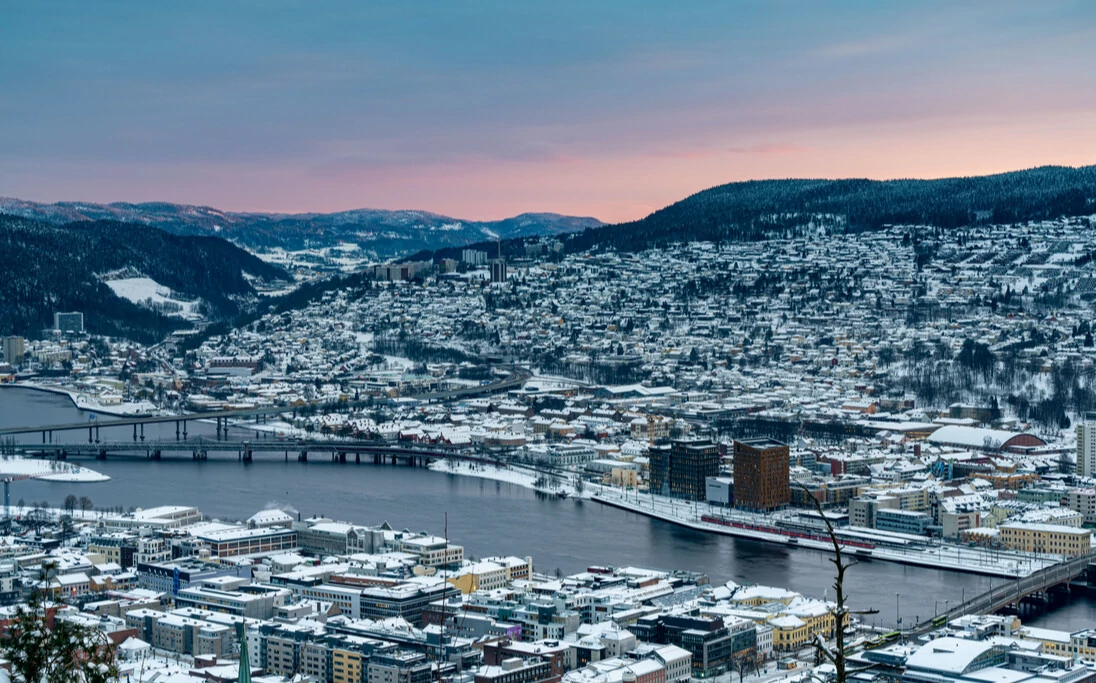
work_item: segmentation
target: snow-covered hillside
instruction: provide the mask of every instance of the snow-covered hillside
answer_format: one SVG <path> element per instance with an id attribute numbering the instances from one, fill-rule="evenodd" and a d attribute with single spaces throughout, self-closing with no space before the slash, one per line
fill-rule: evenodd
<path id="1" fill-rule="evenodd" d="M 166 315 L 180 317 L 189 320 L 196 320 L 202 318 L 198 311 L 199 301 L 182 301 L 177 299 L 171 289 L 158 283 L 153 279 L 145 277 L 131 277 L 104 281 L 116 295 L 133 303 L 155 309 Z"/>

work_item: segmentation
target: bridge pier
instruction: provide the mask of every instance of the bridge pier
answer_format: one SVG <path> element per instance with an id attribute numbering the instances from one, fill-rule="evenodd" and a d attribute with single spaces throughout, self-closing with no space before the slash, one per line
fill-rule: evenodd
<path id="1" fill-rule="evenodd" d="M 382 464 L 382 460 L 383 456 L 375 452 L 374 457 L 374 464 L 377 465 Z"/>
<path id="2" fill-rule="evenodd" d="M 136 442 L 138 438 L 138 427 L 136 423 L 134 423 L 133 428 L 133 433 L 132 438 L 134 442 Z"/>
<path id="3" fill-rule="evenodd" d="M 162 450 L 156 449 L 151 451 L 150 455 L 150 459 L 158 461 L 162 459 Z"/>
<path id="4" fill-rule="evenodd" d="M 307 451 L 300 451 L 299 455 L 298 456 L 298 461 L 301 462 L 307 462 L 308 458 L 308 454 Z"/>
<path id="5" fill-rule="evenodd" d="M 182 431 L 184 441 L 187 440 L 187 420 L 183 420 L 182 422 L 182 426 L 183 432 Z"/>
<path id="6" fill-rule="evenodd" d="M 143 421 L 141 424 L 140 422 L 140 439 L 142 442 L 145 440 L 144 427 L 145 425 Z"/>
<path id="7" fill-rule="evenodd" d="M 355 456 L 355 462 L 356 464 L 360 464 L 361 460 L 360 455 L 360 453 L 356 453 Z"/>
<path id="8" fill-rule="evenodd" d="M 175 421 L 176 433 L 176 440 L 179 441 L 180 439 L 180 425 L 178 420 Z"/>
<path id="9" fill-rule="evenodd" d="M 101 460 L 106 461 L 106 450 L 101 448 L 96 452 L 96 460 Z"/>
<path id="10" fill-rule="evenodd" d="M 245 446 L 242 456 L 242 459 L 245 464 L 253 462 L 253 454 L 252 450 L 249 446 Z"/>
<path id="11" fill-rule="evenodd" d="M 204 461 L 208 459 L 208 452 L 204 449 L 192 451 L 192 459 L 196 461 Z"/>
<path id="12" fill-rule="evenodd" d="M 93 443 L 93 429 L 90 425 L 88 428 L 88 444 Z"/>

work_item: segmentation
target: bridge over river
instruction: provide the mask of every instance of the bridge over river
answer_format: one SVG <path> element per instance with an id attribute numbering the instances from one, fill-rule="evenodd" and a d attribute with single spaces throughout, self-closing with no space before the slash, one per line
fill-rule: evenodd
<path id="1" fill-rule="evenodd" d="M 208 460 L 211 454 L 232 458 L 248 463 L 260 456 L 272 459 L 280 457 L 287 461 L 292 457 L 300 462 L 309 462 L 309 457 L 327 459 L 338 463 L 361 462 L 370 458 L 376 464 L 388 462 L 424 467 L 431 460 L 446 459 L 498 464 L 502 462 L 488 455 L 465 448 L 441 445 L 393 445 L 385 443 L 310 439 L 287 439 L 229 440 L 196 438 L 183 441 L 162 440 L 139 442 L 122 441 L 85 444 L 80 443 L 10 444 L 5 447 L 7 451 L 29 457 L 62 460 L 80 457 L 102 460 L 122 458 L 132 460 L 159 460 L 172 457 L 201 461 Z"/>
<path id="2" fill-rule="evenodd" d="M 1049 602 L 1054 595 L 1067 595 L 1075 590 L 1087 590 L 1087 586 L 1073 583 L 1081 577 L 1091 577 L 1096 574 L 1096 554 L 1073 558 L 995 587 L 939 614 L 934 619 L 939 622 L 973 614 L 987 614 L 1010 608 L 1019 611 L 1026 602 Z M 939 627 L 926 620 L 904 634 L 913 637 L 927 633 Z"/>
<path id="3" fill-rule="evenodd" d="M 329 412 L 344 412 L 373 407 L 377 404 L 372 399 L 365 401 L 347 401 L 330 404 L 290 406 L 273 406 L 234 410 L 212 411 L 179 415 L 137 416 L 80 422 L 0 428 L 0 437 L 41 433 L 43 444 L 53 444 L 53 433 L 88 429 L 88 442 L 94 444 L 99 442 L 100 429 L 133 426 L 133 441 L 144 441 L 144 425 L 175 423 L 177 440 L 187 440 L 187 425 L 190 420 L 216 421 L 218 435 L 224 430 L 226 435 L 230 420 L 260 420 L 268 417 L 306 410 L 319 410 Z M 414 395 L 404 397 L 429 402 L 445 401 L 501 392 L 519 388 L 533 376 L 527 368 L 514 366 L 505 368 L 507 374 L 488 384 Z"/>

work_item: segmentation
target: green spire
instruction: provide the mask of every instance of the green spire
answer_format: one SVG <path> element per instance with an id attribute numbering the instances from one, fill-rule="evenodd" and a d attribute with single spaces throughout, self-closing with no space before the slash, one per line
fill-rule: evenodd
<path id="1" fill-rule="evenodd" d="M 242 621 L 236 625 L 237 636 L 239 641 L 240 653 L 240 658 L 238 679 L 238 683 L 251 683 L 250 667 L 248 650 L 246 636 L 246 626 Z"/>

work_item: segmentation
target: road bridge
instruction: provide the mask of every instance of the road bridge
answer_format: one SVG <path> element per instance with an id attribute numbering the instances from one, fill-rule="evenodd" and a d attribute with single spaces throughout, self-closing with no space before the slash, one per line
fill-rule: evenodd
<path id="1" fill-rule="evenodd" d="M 0 428 L 0 437 L 17 435 L 41 433 L 43 444 L 53 444 L 53 433 L 88 429 L 88 443 L 99 443 L 100 430 L 113 427 L 133 427 L 133 441 L 144 441 L 144 425 L 175 423 L 177 440 L 187 440 L 187 422 L 195 420 L 216 421 L 218 433 L 227 432 L 230 420 L 262 419 L 270 416 L 291 413 L 295 414 L 300 410 L 322 410 L 328 412 L 346 412 L 375 406 L 375 400 L 330 403 L 299 406 L 277 406 L 232 410 L 226 410 L 163 416 L 137 416 L 78 422 L 43 425 Z M 500 392 L 520 387 L 533 376 L 527 368 L 509 367 L 506 375 L 487 385 L 405 396 L 425 402 L 444 401 Z"/>
<path id="2" fill-rule="evenodd" d="M 1096 564 L 1096 553 L 1070 559 L 993 588 L 937 615 L 946 617 L 948 621 L 962 616 L 974 614 L 990 614 L 1011 606 L 1018 607 L 1025 599 L 1040 598 L 1056 592 L 1069 592 L 1071 582 L 1090 571 L 1090 567 Z M 935 629 L 930 620 L 926 620 L 905 633 L 912 637 L 924 634 Z"/>
<path id="3" fill-rule="evenodd" d="M 72 458 L 160 460 L 170 457 L 203 461 L 209 459 L 210 454 L 227 454 L 243 462 L 252 462 L 258 454 L 274 459 L 281 455 L 288 462 L 291 457 L 300 462 L 308 462 L 310 456 L 339 463 L 360 462 L 371 457 L 375 464 L 390 462 L 423 467 L 433 460 L 449 459 L 498 464 L 497 460 L 487 455 L 456 447 L 435 445 L 425 446 L 383 444 L 364 442 L 300 439 L 266 439 L 237 441 L 198 438 L 186 441 L 106 442 L 95 444 L 17 444 L 7 449 L 29 457 L 65 460 Z"/>

